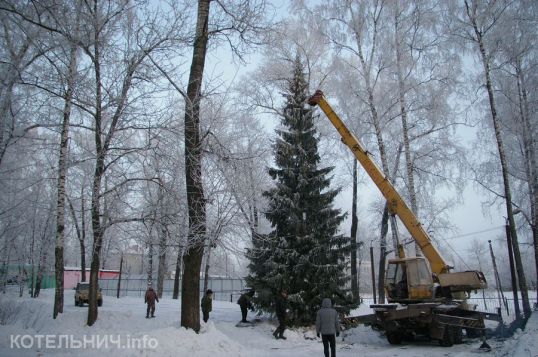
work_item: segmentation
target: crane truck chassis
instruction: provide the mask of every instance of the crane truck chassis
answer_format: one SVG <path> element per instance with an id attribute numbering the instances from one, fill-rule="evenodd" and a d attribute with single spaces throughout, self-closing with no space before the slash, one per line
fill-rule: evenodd
<path id="1" fill-rule="evenodd" d="M 487 283 L 483 273 L 479 271 L 454 272 L 432 243 L 431 238 L 390 181 L 376 164 L 359 141 L 338 116 L 326 100 L 322 91 L 318 90 L 307 102 L 312 106 L 319 106 L 340 134 L 343 143 L 348 146 L 356 158 L 387 200 L 389 211 L 392 215 L 397 215 L 421 250 L 425 257 L 405 257 L 404 249 L 400 245 L 397 258 L 388 260 L 384 286 L 389 304 L 377 304 L 369 306 L 374 310 L 374 314 L 369 315 L 343 318 L 344 325 L 352 326 L 359 324 L 365 324 L 384 331 L 389 344 L 399 344 L 404 340 L 412 340 L 418 334 L 439 341 L 441 346 L 449 347 L 462 341 L 464 330 L 468 337 L 485 336 L 485 319 L 494 320 L 502 323 L 501 315 L 476 311 L 475 307 L 467 305 L 466 298 L 470 291 L 487 288 Z"/>

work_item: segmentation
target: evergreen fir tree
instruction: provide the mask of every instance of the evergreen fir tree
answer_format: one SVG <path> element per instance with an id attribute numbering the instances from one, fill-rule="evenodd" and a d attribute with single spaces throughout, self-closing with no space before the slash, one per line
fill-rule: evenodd
<path id="1" fill-rule="evenodd" d="M 330 174 L 334 167 L 319 168 L 318 139 L 313 120 L 313 109 L 306 105 L 308 86 L 300 59 L 296 58 L 293 76 L 289 81 L 288 91 L 285 95 L 286 103 L 281 120 L 281 128 L 276 130 L 277 138 L 274 146 L 275 154 L 275 167 L 268 170 L 275 183 L 275 187 L 263 193 L 268 201 L 267 219 L 272 223 L 273 231 L 267 236 L 258 235 L 253 237 L 253 248 L 248 251 L 251 273 L 247 279 L 248 284 L 258 292 L 257 305 L 264 310 L 271 310 L 272 297 L 283 288 L 289 292 L 289 302 L 293 313 L 290 317 L 294 324 L 302 325 L 312 323 L 323 298 L 328 297 L 346 314 L 354 306 L 349 289 L 345 260 L 350 248 L 349 239 L 336 233 L 344 217 L 338 209 L 333 208 L 333 201 L 340 189 L 330 189 Z"/>

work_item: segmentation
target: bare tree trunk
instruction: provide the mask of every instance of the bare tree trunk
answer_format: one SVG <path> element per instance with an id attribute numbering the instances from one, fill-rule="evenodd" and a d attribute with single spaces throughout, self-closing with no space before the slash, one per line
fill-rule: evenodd
<path id="1" fill-rule="evenodd" d="M 148 51 L 135 54 L 128 61 L 128 65 L 126 69 L 118 98 L 114 101 L 115 107 L 113 115 L 107 120 L 109 124 L 108 131 L 104 132 L 103 111 L 103 86 L 101 68 L 101 33 L 99 16 L 100 12 L 99 3 L 94 1 L 91 11 L 94 16 L 93 40 L 92 44 L 93 52 L 90 56 L 94 68 L 95 94 L 94 129 L 95 150 L 96 155 L 92 186 L 91 209 L 92 229 L 93 235 L 92 258 L 90 270 L 88 314 L 87 323 L 90 327 L 94 324 L 98 316 L 97 296 L 100 261 L 104 235 L 108 222 L 106 211 L 102 222 L 101 195 L 101 187 L 103 182 L 106 167 L 105 162 L 108 152 L 127 103 L 128 95 L 135 71 L 149 53 Z M 87 47 L 86 52 L 91 51 Z"/>
<path id="2" fill-rule="evenodd" d="M 27 275 L 26 270 L 24 267 L 24 263 L 20 261 L 19 260 L 18 271 L 18 277 L 19 293 L 19 297 L 21 297 L 23 296 L 24 288 L 24 281 L 26 280 L 23 278 Z"/>
<path id="3" fill-rule="evenodd" d="M 38 266 L 36 279 L 34 291 L 33 298 L 38 298 L 40 293 L 42 282 L 43 272 L 43 268 L 42 266 Z"/>
<path id="4" fill-rule="evenodd" d="M 357 48 L 356 53 L 359 59 L 361 66 L 362 75 L 364 79 L 367 95 L 366 102 L 368 106 L 374 128 L 379 150 L 382 170 L 389 181 L 391 177 L 388 165 L 387 154 L 384 139 L 383 140 L 381 125 L 378 112 L 374 100 L 374 92 L 375 80 L 371 80 L 373 76 L 375 79 L 375 72 L 372 76 L 372 66 L 376 53 L 378 34 L 378 17 L 381 12 L 379 11 L 373 20 L 374 27 L 371 29 L 372 35 L 373 46 L 370 50 L 369 57 L 365 57 L 363 47 L 362 28 L 353 28 Z M 380 251 L 382 255 L 380 258 L 384 263 L 386 252 L 386 239 L 381 232 Z M 398 239 L 395 221 L 391 219 L 391 224 L 393 241 L 393 245 L 397 246 L 398 242 L 396 240 Z M 356 14 L 351 6 L 348 7 L 352 20 L 359 22 Z M 380 276 L 384 273 L 385 265 L 380 263 Z M 384 228 L 384 217 L 383 217 L 381 227 L 382 233 Z M 381 279 L 379 289 L 382 288 Z M 390 207 L 388 207 L 389 212 L 390 214 Z"/>
<path id="5" fill-rule="evenodd" d="M 9 240 L 5 236 L 4 243 L 4 251 L 5 253 L 2 265 L 2 268 L 1 275 L 2 273 L 1 282 L 2 291 L 5 295 L 6 291 L 7 277 L 9 266 L 9 258 L 11 254 L 12 244 L 10 244 Z"/>
<path id="6" fill-rule="evenodd" d="M 361 271 L 363 259 L 362 251 L 361 247 L 364 245 L 362 244 L 359 245 L 358 262 L 357 282 L 357 290 L 359 294 L 359 301 L 362 302 L 362 300 L 360 297 L 361 283 L 360 285 L 361 279 Z"/>
<path id="7" fill-rule="evenodd" d="M 167 232 L 163 225 L 161 232 L 161 238 L 159 244 L 158 264 L 157 287 L 157 293 L 159 297 L 163 297 L 162 296 L 164 285 L 164 279 L 166 272 L 166 254 Z"/>
<path id="8" fill-rule="evenodd" d="M 148 284 L 152 283 L 153 281 L 153 254 L 154 256 L 153 248 L 153 244 L 151 241 L 149 242 L 148 257 L 147 276 L 147 280 Z M 151 240 L 151 230 L 150 232 L 150 238 Z"/>
<path id="9" fill-rule="evenodd" d="M 533 138 L 531 136 L 534 131 L 529 118 L 528 102 L 527 91 L 525 83 L 525 77 L 522 70 L 520 61 L 517 61 L 516 65 L 518 90 L 519 94 L 519 100 L 520 114 L 522 121 L 522 130 L 526 170 L 529 194 L 531 217 L 531 222 L 530 222 L 533 239 L 536 277 L 536 293 L 538 302 L 538 171 L 536 156 L 536 149 Z"/>
<path id="10" fill-rule="evenodd" d="M 179 283 L 180 279 L 181 271 L 182 260 L 183 252 L 181 247 L 179 247 L 176 262 L 175 274 L 174 279 L 174 283 L 173 294 L 172 298 L 174 299 L 178 299 L 179 295 Z"/>
<path id="11" fill-rule="evenodd" d="M 163 290 L 164 278 L 166 271 L 166 255 L 168 232 L 166 225 L 166 219 L 165 208 L 163 183 L 160 181 L 159 190 L 159 196 L 158 200 L 160 208 L 159 211 L 159 217 L 160 237 L 159 241 L 158 262 L 157 287 L 157 293 L 159 297 L 162 297 Z"/>
<path id="12" fill-rule="evenodd" d="M 395 31 L 395 41 L 396 59 L 398 83 L 398 90 L 402 128 L 404 150 L 406 166 L 407 185 L 409 198 L 412 212 L 418 217 L 418 207 L 416 197 L 416 192 L 414 180 L 414 165 L 411 156 L 407 111 L 405 97 L 405 85 L 403 76 L 402 61 L 402 51 L 401 47 L 402 41 L 400 34 L 401 30 L 400 25 L 400 13 L 397 1 L 396 3 L 396 13 L 394 21 Z M 415 253 L 417 257 L 423 255 L 418 244 L 415 241 Z"/>
<path id="13" fill-rule="evenodd" d="M 29 293 L 30 297 L 34 298 L 35 278 L 36 278 L 35 273 L 36 275 L 34 262 L 32 262 L 31 265 L 31 271 L 30 282 Z"/>
<path id="14" fill-rule="evenodd" d="M 35 215 L 34 213 L 32 228 L 32 238 L 30 246 L 30 261 L 31 269 L 30 282 L 29 291 L 30 297 L 34 298 L 35 275 L 35 237 L 36 233 L 35 220 Z"/>
<path id="15" fill-rule="evenodd" d="M 100 41 L 100 32 L 94 29 L 93 61 L 95 80 L 95 96 L 96 100 L 95 107 L 94 120 L 95 130 L 94 135 L 96 154 L 96 159 L 92 185 L 91 208 L 92 230 L 93 234 L 92 257 L 90 268 L 89 293 L 87 325 L 92 326 L 97 319 L 98 315 L 97 297 L 99 266 L 100 266 L 100 254 L 102 245 L 103 231 L 103 227 L 101 223 L 101 216 L 100 197 L 102 180 L 105 170 L 106 144 L 102 140 L 102 91 Z M 98 14 L 98 5 L 96 0 L 93 4 L 93 10 L 94 14 Z"/>
<path id="16" fill-rule="evenodd" d="M 102 243 L 103 249 L 100 255 L 101 265 L 102 270 L 106 269 L 106 265 L 107 261 L 110 251 L 111 244 L 110 243 L 110 236 L 109 238 L 103 230 Z M 106 195 L 103 200 L 103 206 L 101 224 L 103 227 L 107 227 L 109 223 L 109 207 Z M 104 192 L 108 191 L 109 186 L 108 185 L 108 181 L 106 176 L 104 176 Z"/>
<path id="17" fill-rule="evenodd" d="M 353 175 L 352 202 L 351 225 L 351 254 L 350 258 L 351 262 L 351 289 L 354 300 L 357 301 L 359 298 L 358 280 L 357 267 L 357 247 L 358 249 L 357 240 L 358 221 L 357 212 L 357 160 L 353 160 Z"/>
<path id="18" fill-rule="evenodd" d="M 211 244 L 207 247 L 207 252 L 206 257 L 204 275 L 204 286 L 203 290 L 204 292 L 208 290 L 209 275 L 210 263 L 212 247 Z"/>
<path id="19" fill-rule="evenodd" d="M 198 0 L 198 6 L 196 32 L 194 41 L 193 56 L 188 83 L 185 114 L 185 162 L 187 197 L 189 217 L 189 230 L 184 261 L 185 266 L 182 280 L 181 311 L 181 326 L 199 331 L 200 325 L 199 301 L 200 297 L 199 286 L 201 261 L 202 261 L 206 231 L 205 203 L 202 180 L 201 163 L 202 154 L 199 124 L 201 87 L 202 83 L 208 39 L 208 28 L 210 0 Z"/>
<path id="20" fill-rule="evenodd" d="M 63 313 L 64 295 L 64 241 L 65 219 L 65 199 L 66 195 L 65 190 L 66 177 L 68 168 L 67 163 L 68 146 L 70 119 L 73 91 L 77 69 L 77 46 L 75 42 L 72 42 L 70 48 L 70 57 L 67 86 L 64 101 L 63 119 L 60 143 L 60 152 L 58 164 L 57 199 L 57 216 L 56 233 L 55 256 L 55 278 L 56 282 L 53 318 L 55 319 L 59 313 Z M 75 32 L 78 32 L 78 14 L 77 16 Z"/>
<path id="21" fill-rule="evenodd" d="M 509 176 L 507 163 L 501 129 L 501 124 L 497 114 L 495 102 L 494 91 L 491 79 L 491 73 L 488 55 L 487 55 L 483 38 L 483 33 L 479 29 L 477 24 L 476 3 L 474 3 L 472 8 L 469 7 L 467 0 L 465 2 L 468 16 L 473 26 L 475 35 L 475 39 L 480 51 L 481 61 L 483 66 L 492 119 L 497 145 L 503 180 L 507 217 L 511 233 L 516 269 L 520 288 L 522 296 L 523 309 L 525 318 L 529 318 L 531 311 L 528 296 L 528 290 L 522 261 L 519 246 L 513 210 Z"/>

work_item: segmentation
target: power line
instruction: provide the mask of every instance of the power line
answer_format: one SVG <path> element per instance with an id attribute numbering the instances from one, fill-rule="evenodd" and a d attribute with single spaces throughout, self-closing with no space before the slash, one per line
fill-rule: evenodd
<path id="1" fill-rule="evenodd" d="M 502 226 L 498 226 L 491 228 L 483 230 L 467 233 L 460 235 L 455 236 L 446 238 L 441 238 L 446 244 L 451 251 L 456 255 L 467 269 L 471 269 L 464 259 L 461 256 L 448 241 L 449 240 L 470 236 L 478 234 L 485 233 L 492 231 L 495 231 L 505 227 L 503 224 Z"/>
<path id="2" fill-rule="evenodd" d="M 472 236 L 472 235 L 484 233 L 497 230 L 506 226 L 502 225 L 500 226 L 498 226 L 491 228 L 479 231 L 472 232 L 459 235 L 446 238 L 443 238 L 443 240 L 450 240 L 464 237 L 468 236 Z"/>

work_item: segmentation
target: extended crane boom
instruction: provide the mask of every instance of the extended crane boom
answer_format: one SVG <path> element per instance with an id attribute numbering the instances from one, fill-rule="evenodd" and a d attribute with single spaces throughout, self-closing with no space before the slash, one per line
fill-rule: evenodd
<path id="1" fill-rule="evenodd" d="M 441 256 L 439 252 L 432 244 L 431 239 L 418 220 L 414 213 L 412 212 L 403 199 L 375 162 L 371 158 L 360 142 L 353 133 L 351 133 L 344 123 L 333 110 L 329 104 L 325 99 L 322 91 L 318 90 L 309 100 L 309 104 L 312 106 L 318 105 L 326 115 L 340 134 L 343 142 L 350 148 L 356 158 L 361 164 L 367 173 L 377 186 L 387 201 L 390 212 L 397 215 L 408 230 L 429 262 L 433 273 L 439 274 L 448 273 L 451 268 Z"/>
<path id="2" fill-rule="evenodd" d="M 323 93 L 318 90 L 309 100 L 309 104 L 313 106 L 318 105 L 330 120 L 341 136 L 342 140 L 349 148 L 386 199 L 390 212 L 398 216 L 422 251 L 424 257 L 405 257 L 401 248 L 397 258 L 388 260 L 384 283 L 388 304 L 370 305 L 376 313 L 360 317 L 351 317 L 347 320 L 371 324 L 384 330 L 390 344 L 399 344 L 406 336 L 423 335 L 436 340 L 443 346 L 451 346 L 455 343 L 461 343 L 464 328 L 469 336 L 485 330 L 484 318 L 492 319 L 491 315 L 477 311 L 466 303 L 466 294 L 473 290 L 487 288 L 487 283 L 483 273 L 478 271 L 451 272 L 451 268 L 433 245 L 428 234 L 392 184 L 373 160 L 354 134 L 352 134 L 325 99 Z"/>

